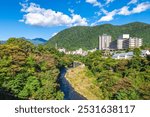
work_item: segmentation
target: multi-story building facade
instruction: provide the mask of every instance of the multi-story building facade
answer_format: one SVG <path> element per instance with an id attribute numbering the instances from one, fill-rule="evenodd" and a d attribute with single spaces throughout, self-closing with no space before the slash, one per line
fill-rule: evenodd
<path id="1" fill-rule="evenodd" d="M 142 39 L 140 38 L 130 38 L 129 41 L 129 48 L 140 48 L 138 47 L 142 46 Z"/>
<path id="2" fill-rule="evenodd" d="M 104 34 L 101 36 L 99 36 L 99 50 L 104 50 L 109 49 L 110 45 L 112 39 L 110 35 Z"/>
<path id="3" fill-rule="evenodd" d="M 118 38 L 117 43 L 117 49 L 121 49 L 134 48 L 140 48 L 138 47 L 142 46 L 142 39 L 140 38 L 133 37 L 135 38 L 133 38 L 128 35 L 130 34 L 124 34 Z"/>
<path id="4" fill-rule="evenodd" d="M 121 49 L 128 48 L 128 41 L 130 37 L 130 35 L 128 34 L 123 34 L 121 37 L 120 35 L 117 41 L 117 49 Z"/>
<path id="5" fill-rule="evenodd" d="M 117 49 L 123 49 L 123 41 L 125 40 L 121 39 L 118 39 L 117 42 Z"/>

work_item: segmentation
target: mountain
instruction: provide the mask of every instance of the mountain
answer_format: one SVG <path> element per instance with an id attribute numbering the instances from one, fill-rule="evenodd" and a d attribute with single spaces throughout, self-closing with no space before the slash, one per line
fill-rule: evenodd
<path id="1" fill-rule="evenodd" d="M 6 43 L 6 41 L 0 41 L 0 44 L 2 44 Z"/>
<path id="2" fill-rule="evenodd" d="M 86 49 L 90 49 L 97 48 L 98 46 L 98 36 L 104 34 L 106 34 L 111 35 L 113 40 L 116 40 L 120 35 L 128 33 L 132 37 L 136 37 L 143 38 L 143 42 L 145 46 L 146 45 L 150 46 L 150 24 L 143 23 L 139 22 L 133 22 L 135 23 L 131 23 L 123 25 L 117 25 L 105 24 L 97 26 L 89 27 L 91 26 L 78 26 L 69 28 L 64 30 L 60 32 L 49 40 L 46 44 L 49 47 L 54 47 L 57 42 L 59 48 L 63 47 L 69 50 L 73 50 L 81 48 Z"/>
<path id="3" fill-rule="evenodd" d="M 26 39 L 35 45 L 42 44 L 44 44 L 48 41 L 42 38 L 36 38 L 34 39 Z"/>
<path id="4" fill-rule="evenodd" d="M 29 39 L 27 39 L 24 37 L 19 38 L 22 39 L 29 41 L 35 45 L 44 44 L 48 41 L 42 38 Z M 6 41 L 0 41 L 0 44 L 2 44 L 6 43 Z"/>

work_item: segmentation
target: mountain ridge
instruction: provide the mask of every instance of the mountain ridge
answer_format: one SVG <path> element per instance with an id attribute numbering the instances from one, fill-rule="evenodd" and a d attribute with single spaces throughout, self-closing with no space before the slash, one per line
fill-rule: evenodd
<path id="1" fill-rule="evenodd" d="M 44 44 L 48 41 L 42 38 L 40 38 L 28 39 L 24 37 L 19 38 L 22 39 L 23 39 L 28 41 L 35 45 Z M 8 41 L 2 41 L 4 40 L 0 41 L 0 44 L 4 44 Z"/>
<path id="2" fill-rule="evenodd" d="M 132 22 L 132 23 L 120 25 L 104 24 L 96 26 L 78 26 L 69 28 L 64 30 L 60 32 L 49 40 L 46 44 L 46 46 L 50 47 L 54 47 L 57 42 L 58 48 L 62 48 L 63 47 L 69 50 L 73 50 L 81 48 L 86 49 L 86 50 L 89 49 L 97 48 L 98 46 L 98 36 L 104 34 L 104 33 L 112 36 L 112 40 L 116 40 L 118 37 L 124 33 L 128 33 L 133 37 L 143 38 L 143 41 L 144 45 L 150 45 L 150 38 L 149 40 L 150 34 L 150 24 L 148 24 L 140 22 Z"/>

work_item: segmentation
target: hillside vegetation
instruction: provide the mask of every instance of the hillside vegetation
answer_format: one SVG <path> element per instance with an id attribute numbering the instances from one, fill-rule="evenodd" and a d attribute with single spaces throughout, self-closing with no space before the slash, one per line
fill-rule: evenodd
<path id="1" fill-rule="evenodd" d="M 75 61 L 79 61 L 85 64 L 84 68 L 79 67 L 70 69 L 67 73 L 66 76 L 69 82 L 72 84 L 73 88 L 88 99 L 92 99 L 113 100 L 149 100 L 150 98 L 150 56 L 148 56 L 144 58 L 140 57 L 135 48 L 134 52 L 134 56 L 132 59 L 128 60 L 124 59 L 125 60 L 117 60 L 110 58 L 103 58 L 102 55 L 101 51 L 97 51 L 89 54 L 83 58 L 84 57 L 72 57 Z"/>
<path id="2" fill-rule="evenodd" d="M 95 78 L 94 80 L 92 73 L 90 73 L 90 71 L 85 67 L 81 65 L 82 66 L 79 66 L 75 68 L 69 69 L 66 74 L 66 77 L 70 84 L 72 84 L 72 86 L 75 90 L 86 98 L 86 99 L 91 100 L 96 100 L 101 99 L 99 100 L 103 99 L 102 91 L 101 93 L 100 90 L 98 86 L 96 86 L 95 82 Z"/>
<path id="3" fill-rule="evenodd" d="M 136 22 L 128 24 L 125 25 L 117 26 L 109 24 L 106 24 L 92 27 L 86 26 L 80 26 L 72 27 L 68 29 L 66 29 L 62 31 L 52 38 L 50 39 L 46 45 L 49 47 L 54 47 L 57 42 L 59 48 L 63 47 L 69 50 L 73 50 L 81 48 L 86 49 L 90 49 L 97 48 L 98 46 L 98 36 L 104 34 L 104 33 L 112 36 L 112 39 L 115 40 L 121 35 L 124 33 L 129 33 L 131 37 L 136 37 L 143 38 L 144 45 L 150 46 L 150 25 L 148 24 Z"/>
<path id="4" fill-rule="evenodd" d="M 0 99 L 9 99 L 9 97 L 4 97 L 1 95 L 10 95 L 16 98 L 21 99 L 63 99 L 63 94 L 59 89 L 59 84 L 56 82 L 58 81 L 59 69 L 57 68 L 58 62 L 57 60 L 51 52 L 45 49 L 41 46 L 34 46 L 32 43 L 22 39 L 11 38 L 4 44 L 0 45 Z"/>

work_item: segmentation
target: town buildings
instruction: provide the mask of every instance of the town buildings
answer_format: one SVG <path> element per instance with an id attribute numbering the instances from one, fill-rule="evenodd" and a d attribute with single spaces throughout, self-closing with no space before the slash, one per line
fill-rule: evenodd
<path id="1" fill-rule="evenodd" d="M 110 35 L 104 34 L 101 36 L 99 36 L 99 50 L 117 50 L 115 49 L 119 50 L 131 48 L 140 48 L 138 47 L 142 46 L 142 39 L 140 38 L 134 37 L 130 37 L 130 35 L 128 34 L 124 34 L 118 37 L 118 39 L 114 41 L 112 41 L 112 37 Z"/>
<path id="2" fill-rule="evenodd" d="M 134 55 L 134 53 L 132 52 L 128 52 L 126 53 L 118 53 L 113 55 L 112 58 L 115 59 L 131 59 Z M 143 57 L 147 57 L 145 56 L 150 55 L 150 51 L 148 50 L 141 50 L 141 52 L 140 56 Z"/>
<path id="3" fill-rule="evenodd" d="M 142 46 L 142 39 L 140 38 L 134 37 L 130 37 L 130 35 L 128 34 L 122 34 L 124 35 L 120 36 L 119 37 L 117 40 L 117 49 L 121 49 L 134 48 L 140 48 L 138 47 Z"/>
<path id="4" fill-rule="evenodd" d="M 104 52 L 104 56 L 111 55 L 115 52 L 113 51 L 124 51 L 124 49 L 133 48 L 133 49 L 136 48 L 140 48 L 138 47 L 142 46 L 142 39 L 140 38 L 134 37 L 130 37 L 130 35 L 128 34 L 124 34 L 118 37 L 118 39 L 114 41 L 112 41 L 112 37 L 110 35 L 104 34 L 100 36 L 99 37 L 98 49 L 101 50 L 106 50 L 102 52 Z M 58 51 L 67 54 L 77 55 L 86 56 L 89 52 L 93 52 L 97 50 L 96 48 L 92 50 L 88 50 L 86 51 L 81 48 L 77 50 L 71 51 L 66 51 L 66 49 L 64 48 L 59 48 Z M 112 58 L 117 59 L 128 59 L 133 57 L 133 52 L 127 52 L 129 53 L 125 53 L 115 54 L 113 55 Z M 150 54 L 150 52 L 145 50 L 142 50 L 142 55 L 140 56 L 145 56 Z M 114 50 L 112 51 L 110 53 L 110 50 Z"/>

